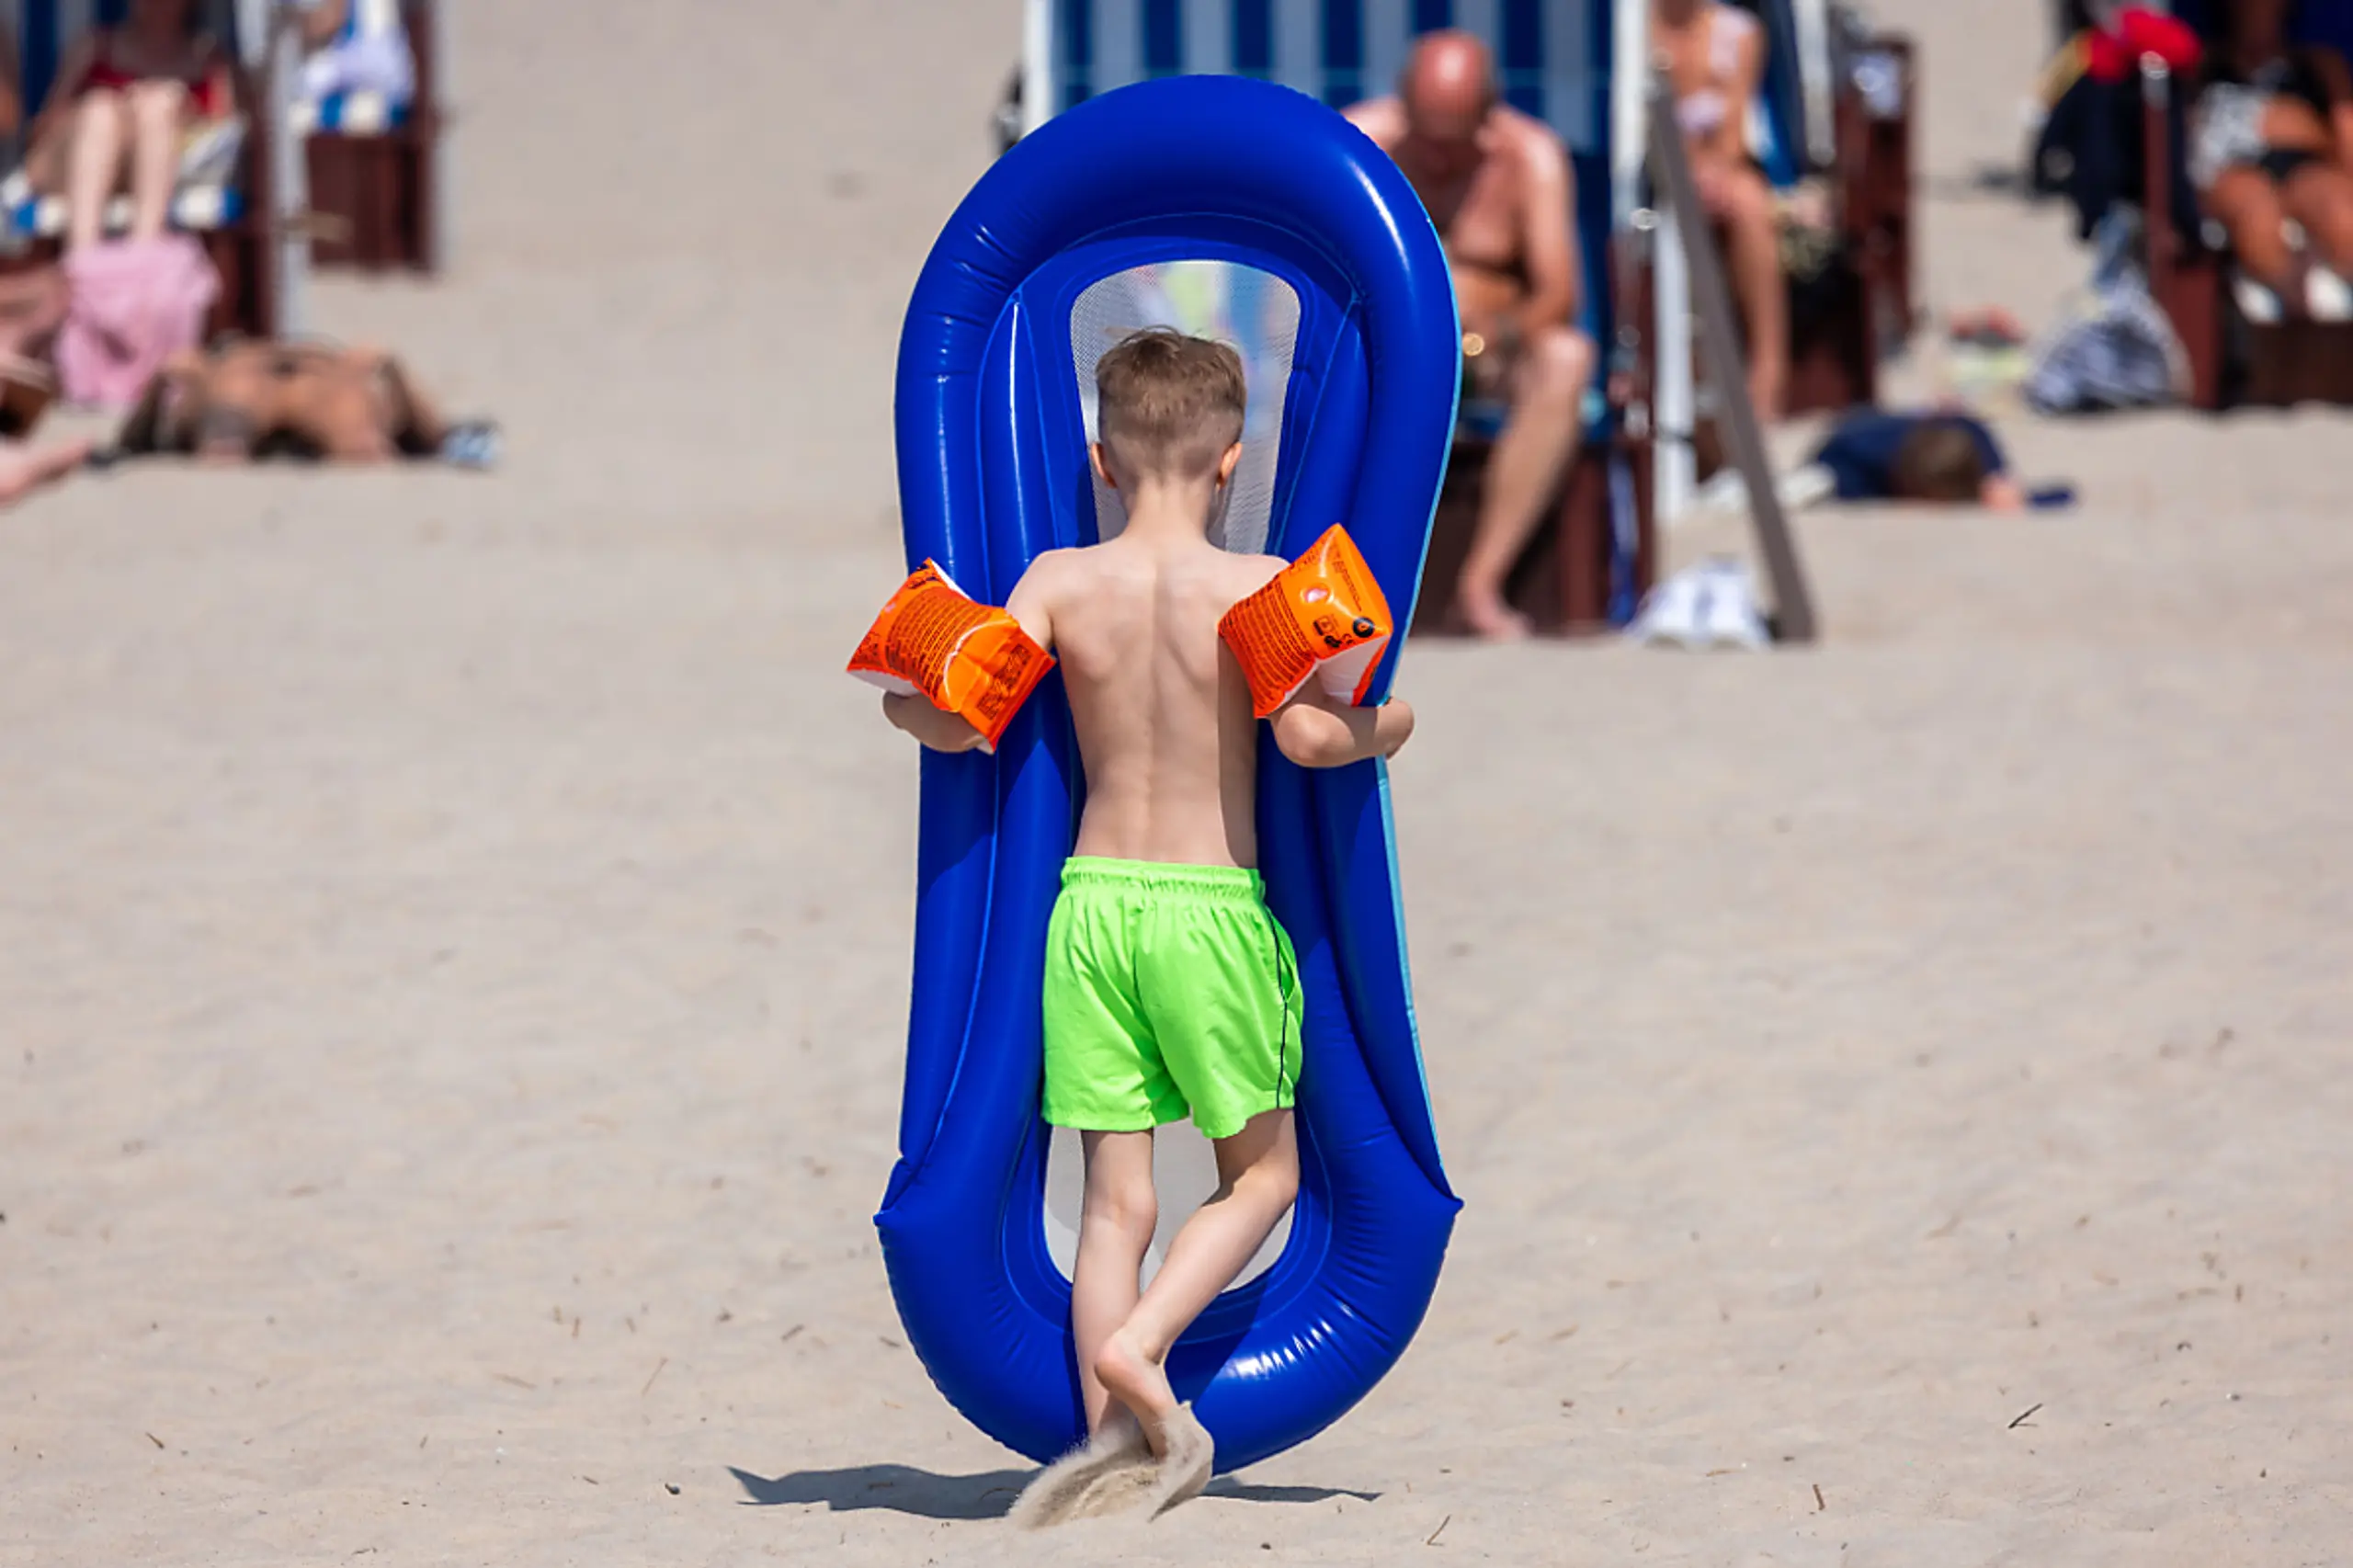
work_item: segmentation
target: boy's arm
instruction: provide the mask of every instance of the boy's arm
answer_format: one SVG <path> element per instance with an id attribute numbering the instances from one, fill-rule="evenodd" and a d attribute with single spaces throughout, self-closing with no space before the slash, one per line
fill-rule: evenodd
<path id="1" fill-rule="evenodd" d="M 1324 693 L 1313 679 L 1270 719 L 1279 750 L 1296 765 L 1313 768 L 1338 767 L 1370 756 L 1391 756 L 1406 743 L 1415 726 L 1414 712 L 1404 700 L 1393 699 L 1377 709 L 1346 705 Z"/>
<path id="2" fill-rule="evenodd" d="M 887 692 L 883 697 L 883 710 L 890 722 L 931 750 L 952 753 L 973 749 L 983 744 L 981 733 L 961 715 L 942 710 L 919 693 Z"/>
<path id="3" fill-rule="evenodd" d="M 983 744 L 981 733 L 961 715 L 941 710 L 921 695 L 889 693 L 882 699 L 887 720 L 931 750 L 952 753 L 972 750 Z M 1051 563 L 1057 552 L 1049 552 L 1033 562 L 1016 587 L 1006 608 L 1029 637 L 1050 652 L 1053 644 L 1048 591 L 1055 569 Z"/>
<path id="4" fill-rule="evenodd" d="M 1050 551 L 1038 557 L 1028 568 L 1008 598 L 1006 608 L 1037 645 L 1051 653 L 1054 645 L 1050 603 L 1051 586 L 1061 569 L 1063 551 Z"/>

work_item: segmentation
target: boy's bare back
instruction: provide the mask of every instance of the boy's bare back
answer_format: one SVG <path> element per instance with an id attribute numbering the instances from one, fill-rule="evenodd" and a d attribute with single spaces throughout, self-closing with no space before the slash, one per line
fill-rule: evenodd
<path id="1" fill-rule="evenodd" d="M 1218 631 L 1227 610 L 1272 579 L 1286 563 L 1271 556 L 1230 554 L 1207 541 L 1211 517 L 1241 457 L 1245 391 L 1240 361 L 1230 348 L 1155 328 L 1128 338 L 1098 364 L 1104 439 L 1090 449 L 1097 476 L 1122 497 L 1126 528 L 1106 544 L 1047 552 L 1031 563 L 1006 605 L 1031 637 L 1059 656 L 1085 767 L 1088 793 L 1074 853 L 1081 858 L 1255 869 L 1256 729 L 1247 681 Z M 1273 716 L 1274 741 L 1287 757 L 1304 767 L 1330 767 L 1394 752 L 1412 732 L 1413 714 L 1403 702 L 1364 710 L 1331 700 L 1312 682 Z M 965 750 L 981 740 L 970 723 L 914 696 L 887 696 L 883 705 L 892 722 L 939 750 Z"/>
<path id="2" fill-rule="evenodd" d="M 1226 610 L 1271 579 L 1284 563 L 1272 556 L 1229 554 L 1196 534 L 1189 539 L 1121 537 L 1100 546 L 1051 552 L 1033 563 L 1008 605 L 1029 631 L 1056 649 L 1085 767 L 1088 792 L 1074 852 L 1080 856 L 1183 864 L 1255 867 L 1256 726 L 1247 683 L 1218 631 Z"/>

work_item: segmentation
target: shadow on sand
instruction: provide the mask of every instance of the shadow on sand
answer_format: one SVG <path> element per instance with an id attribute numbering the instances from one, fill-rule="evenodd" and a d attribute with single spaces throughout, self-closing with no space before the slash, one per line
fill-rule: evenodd
<path id="1" fill-rule="evenodd" d="M 904 1465 L 882 1463 L 828 1470 L 802 1471 L 768 1478 L 732 1466 L 730 1471 L 745 1493 L 745 1506 L 821 1505 L 835 1512 L 882 1509 L 936 1520 L 976 1520 L 1004 1517 L 1034 1470 L 1001 1470 L 965 1475 L 944 1475 Z M 1254 1484 L 1222 1476 L 1208 1486 L 1206 1496 L 1267 1504 L 1311 1504 L 1343 1496 L 1367 1502 L 1377 1500 L 1381 1493 L 1313 1486 Z"/>
<path id="2" fill-rule="evenodd" d="M 1034 1471 L 1029 1469 L 995 1471 L 966 1475 L 944 1475 L 904 1465 L 882 1463 L 836 1469 L 795 1471 L 770 1479 L 731 1466 L 729 1470 L 745 1490 L 746 1506 L 823 1505 L 835 1512 L 882 1509 L 938 1520 L 973 1520 L 1005 1516 Z"/>

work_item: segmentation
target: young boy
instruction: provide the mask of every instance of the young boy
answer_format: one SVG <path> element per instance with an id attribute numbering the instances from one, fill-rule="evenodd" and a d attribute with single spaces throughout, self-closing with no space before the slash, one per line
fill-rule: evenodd
<path id="1" fill-rule="evenodd" d="M 1178 1335 L 1238 1275 L 1292 1203 L 1299 1176 L 1292 1119 L 1303 1010 L 1288 939 L 1264 903 L 1255 831 L 1255 722 L 1245 677 L 1218 632 L 1224 613 L 1283 568 L 1277 557 L 1231 555 L 1206 541 L 1214 505 L 1241 457 L 1245 388 L 1240 358 L 1227 347 L 1156 327 L 1129 336 L 1100 359 L 1095 471 L 1125 502 L 1126 528 L 1108 543 L 1041 554 L 1017 584 L 1007 607 L 1029 635 L 1059 654 L 1087 783 L 1085 811 L 1048 933 L 1044 988 L 1044 1117 L 1082 1132 L 1086 1182 L 1073 1289 L 1074 1329 L 1088 1430 L 1100 1439 L 1122 1410 L 1132 1415 L 1154 1455 L 1165 1460 L 1182 1415 L 1163 1365 Z M 1313 680 L 1269 721 L 1282 754 L 1302 766 L 1324 768 L 1395 752 L 1412 733 L 1413 713 L 1402 701 L 1365 710 L 1332 701 Z M 1177 1234 L 1149 1291 L 1139 1292 L 1139 1272 L 1156 1223 L 1152 1128 L 1189 1116 L 1213 1144 L 1220 1186 Z M 915 695 L 884 699 L 890 721 L 936 750 L 965 750 L 980 741 L 969 723 Z"/>

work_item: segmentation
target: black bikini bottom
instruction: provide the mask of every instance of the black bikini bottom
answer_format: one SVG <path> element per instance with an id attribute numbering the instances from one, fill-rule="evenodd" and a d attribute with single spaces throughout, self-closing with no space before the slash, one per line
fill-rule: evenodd
<path id="1" fill-rule="evenodd" d="M 2311 149 L 2292 148 L 2267 148 L 2256 161 L 2256 166 L 2276 185 L 2283 185 L 2302 167 L 2323 161 L 2322 154 Z"/>

